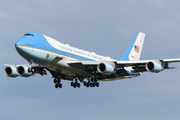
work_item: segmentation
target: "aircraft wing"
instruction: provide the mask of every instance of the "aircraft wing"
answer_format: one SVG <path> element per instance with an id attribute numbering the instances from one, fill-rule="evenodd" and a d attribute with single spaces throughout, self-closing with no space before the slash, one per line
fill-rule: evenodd
<path id="1" fill-rule="evenodd" d="M 151 61 L 157 61 L 161 62 L 168 63 L 180 62 L 180 58 L 176 59 L 167 59 L 153 60 L 146 60 L 132 61 L 117 61 L 117 64 L 120 65 L 128 66 L 137 65 L 144 65 Z"/>
<path id="2" fill-rule="evenodd" d="M 180 61 L 179 57 L 178 59 L 168 59 L 154 60 L 147 60 L 133 61 L 117 61 L 117 66 L 120 67 L 131 67 L 133 68 L 135 72 L 143 72 L 147 71 L 146 65 L 150 62 L 156 62 L 160 64 L 162 64 L 160 65 L 164 68 L 162 69 L 173 69 L 177 67 L 169 67 L 169 63 L 171 63 L 180 62 Z"/>
<path id="3" fill-rule="evenodd" d="M 67 65 L 68 64 L 73 67 L 78 68 L 87 69 L 85 70 L 92 69 L 96 69 L 99 64 L 102 63 L 114 63 L 116 65 L 116 69 L 121 68 L 128 67 L 132 67 L 135 71 L 136 72 L 143 72 L 147 71 L 146 68 L 146 64 L 149 62 L 156 62 L 160 63 L 163 67 L 165 69 L 172 69 L 176 67 L 169 67 L 169 63 L 180 62 L 180 58 L 176 59 L 169 59 L 153 60 L 147 60 L 131 61 L 67 61 Z"/>
<path id="4" fill-rule="evenodd" d="M 177 62 L 180 62 L 180 58 L 176 59 L 165 59 L 162 61 L 166 62 L 171 63 Z"/>

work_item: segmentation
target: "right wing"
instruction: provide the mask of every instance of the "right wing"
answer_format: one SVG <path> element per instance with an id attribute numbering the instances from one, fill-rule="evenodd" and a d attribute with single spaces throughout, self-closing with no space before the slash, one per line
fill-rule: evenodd
<path id="1" fill-rule="evenodd" d="M 28 77 L 32 76 L 36 73 L 37 74 L 39 74 L 43 76 L 43 75 L 47 75 L 47 72 L 43 69 L 45 68 L 38 66 L 40 65 L 26 65 L 28 64 L 23 65 L 19 65 L 5 64 L 4 67 L 6 67 L 4 71 L 4 74 L 9 77 L 18 77 L 16 76 Z"/>

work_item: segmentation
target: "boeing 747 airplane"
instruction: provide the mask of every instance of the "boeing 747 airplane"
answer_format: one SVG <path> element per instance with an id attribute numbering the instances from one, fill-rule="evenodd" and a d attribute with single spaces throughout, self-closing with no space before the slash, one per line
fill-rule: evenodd
<path id="1" fill-rule="evenodd" d="M 28 32 L 21 38 L 15 43 L 15 47 L 18 53 L 25 59 L 30 63 L 26 65 L 13 65 L 5 64 L 4 67 L 5 67 L 4 74 L 9 77 L 15 78 L 19 76 L 24 77 L 28 77 L 36 75 L 34 74 L 47 75 L 47 71 L 49 71 L 54 79 L 55 88 L 62 88 L 61 80 L 67 80 L 71 81 L 71 86 L 75 88 L 79 88 L 81 84 L 80 83 L 87 87 L 99 87 L 99 81 L 107 81 L 118 80 L 140 76 L 142 73 L 147 71 L 149 72 L 158 73 L 166 69 L 172 69 L 175 67 L 169 67 L 169 63 L 180 62 L 180 59 L 171 59 L 149 60 L 140 60 L 142 50 L 145 37 L 145 34 L 140 32 L 138 34 L 122 56 L 119 60 L 112 59 L 109 57 L 105 57 L 97 54 L 93 52 L 83 51 L 85 50 L 78 49 L 67 44 L 64 44 L 52 38 L 42 34 L 32 32 Z"/>

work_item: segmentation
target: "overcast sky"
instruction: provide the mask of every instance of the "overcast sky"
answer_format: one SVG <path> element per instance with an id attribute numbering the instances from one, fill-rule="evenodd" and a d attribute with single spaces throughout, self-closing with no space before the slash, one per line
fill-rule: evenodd
<path id="1" fill-rule="evenodd" d="M 25 60 L 19 56 L 14 47 L 16 41 L 20 38 L 27 32 L 38 32 L 52 37 L 63 43 L 102 55 L 111 57 L 118 60 L 120 57 L 136 36 L 140 32 L 146 33 L 146 37 L 142 54 L 141 59 L 153 59 L 176 58 L 180 58 L 180 39 L 180 21 L 179 6 L 180 2 L 177 0 L 107 0 L 32 0 L 28 1 L 22 0 L 8 0 L 4 1 L 0 0 L 0 31 L 1 35 L 0 54 L 0 61 L 2 68 L 0 72 L 1 77 L 0 84 L 0 120 L 51 120 L 55 119 L 68 120 L 128 120 L 180 120 L 180 112 L 180 81 L 179 77 L 180 69 L 180 63 L 170 64 L 178 69 L 171 70 L 167 70 L 158 74 L 150 73 L 145 73 L 140 77 L 125 80 L 109 82 L 100 82 L 100 88 L 87 88 L 83 86 L 79 89 L 72 88 L 69 81 L 62 81 L 63 85 L 63 89 L 55 89 L 53 80 L 49 72 L 47 76 L 41 77 L 39 74 L 33 77 L 25 78 L 19 77 L 15 79 L 4 76 L 4 69 L 3 64 L 28 64 Z"/>

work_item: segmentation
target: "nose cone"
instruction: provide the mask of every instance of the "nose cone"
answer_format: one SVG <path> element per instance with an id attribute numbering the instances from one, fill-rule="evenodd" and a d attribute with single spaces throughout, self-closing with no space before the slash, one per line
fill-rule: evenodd
<path id="1" fill-rule="evenodd" d="M 22 56 L 23 56 L 25 51 L 24 51 L 23 47 L 20 47 L 24 45 L 23 43 L 23 39 L 22 38 L 20 39 L 15 43 L 15 47 L 18 53 Z"/>
<path id="2" fill-rule="evenodd" d="M 20 52 L 19 49 L 20 51 L 19 47 L 20 49 L 21 41 L 23 40 L 19 39 L 15 44 L 15 47 L 18 53 Z"/>
<path id="3" fill-rule="evenodd" d="M 23 44 L 23 39 L 21 38 L 15 43 L 15 47 L 20 46 L 18 45 L 23 45 L 22 42 Z"/>

